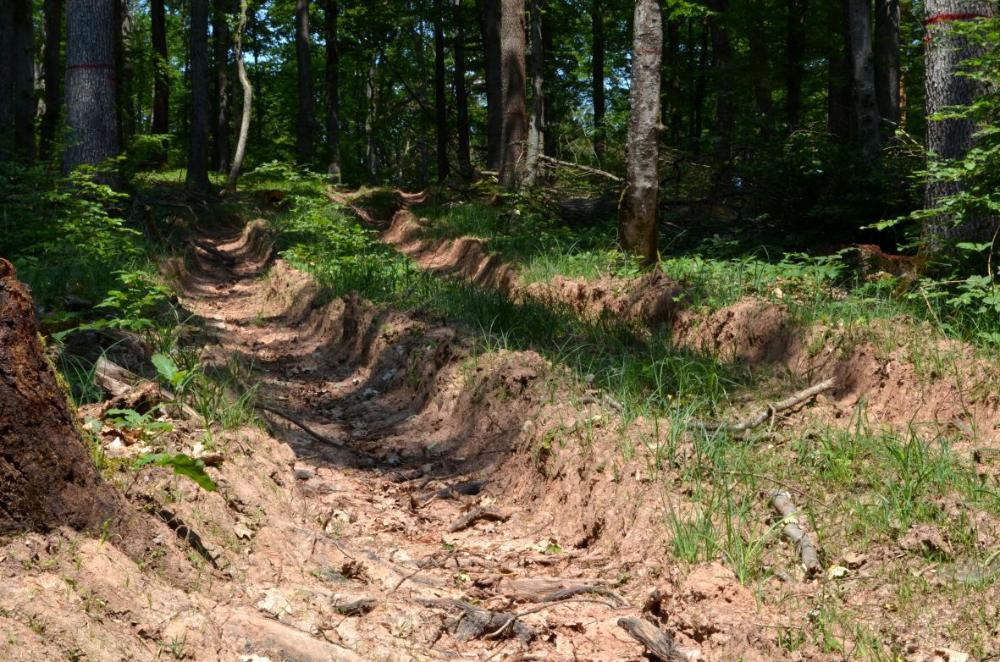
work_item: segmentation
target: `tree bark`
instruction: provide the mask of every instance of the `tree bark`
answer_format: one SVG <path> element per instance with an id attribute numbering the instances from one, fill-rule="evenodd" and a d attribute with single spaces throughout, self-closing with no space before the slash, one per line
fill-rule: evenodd
<path id="1" fill-rule="evenodd" d="M 243 91 L 240 126 L 237 139 L 237 144 L 227 181 L 227 191 L 235 191 L 238 179 L 244 160 L 250 125 L 252 108 L 252 86 L 245 67 L 245 60 L 243 52 L 243 38 L 248 18 L 248 0 L 241 0 L 240 7 L 240 15 L 235 37 L 234 52 L 238 77 Z"/>
<path id="2" fill-rule="evenodd" d="M 0 534 L 37 530 L 45 531 L 61 526 L 96 531 L 121 515 L 124 504 L 115 491 L 101 479 L 66 401 L 66 395 L 60 388 L 40 342 L 33 303 L 27 287 L 18 281 L 12 264 L 0 257 L 0 428 L 5 432 L 0 437 Z M 106 27 L 113 29 L 114 25 L 110 20 Z"/>
<path id="3" fill-rule="evenodd" d="M 230 45 L 229 16 L 232 12 L 231 0 L 216 0 L 213 12 L 213 36 L 215 75 L 215 97 L 216 101 L 214 130 L 215 166 L 218 172 L 228 173 L 231 149 L 230 140 L 230 100 L 229 59 Z"/>
<path id="4" fill-rule="evenodd" d="M 338 15 L 339 9 L 337 0 L 326 0 L 325 27 L 326 49 L 326 70 L 325 74 L 326 92 L 326 136 L 329 159 L 327 171 L 331 181 L 338 185 L 341 181 L 340 132 L 339 111 L 339 55 L 338 32 Z"/>
<path id="5" fill-rule="evenodd" d="M 722 163 L 728 163 L 732 157 L 732 144 L 735 122 L 734 87 L 732 76 L 732 51 L 728 31 L 726 24 L 728 7 L 728 0 L 709 0 L 709 7 L 713 14 L 710 20 L 711 35 L 714 63 L 716 95 L 716 157 Z"/>
<path id="6" fill-rule="evenodd" d="M 591 7 L 592 42 L 591 55 L 592 77 L 591 75 L 594 131 L 593 144 L 598 163 L 603 164 L 605 157 L 606 145 L 604 127 L 604 120 L 606 113 L 605 78 L 605 61 L 606 41 L 604 23 L 604 9 L 602 0 L 592 0 Z"/>
<path id="7" fill-rule="evenodd" d="M 530 40 L 532 91 L 532 113 L 529 126 L 527 149 L 527 176 L 526 180 L 529 185 L 534 184 L 538 176 L 540 164 L 539 157 L 543 154 L 546 128 L 544 85 L 544 56 L 542 14 L 542 0 L 531 0 L 530 11 Z"/>
<path id="8" fill-rule="evenodd" d="M 60 127 L 62 102 L 61 87 L 62 68 L 61 47 L 64 0 L 45 0 L 44 5 L 45 29 L 45 43 L 43 64 L 44 94 L 44 103 L 45 107 L 40 130 L 39 153 L 44 160 L 52 156 L 57 133 Z"/>
<path id="9" fill-rule="evenodd" d="M 630 97 L 630 115 L 627 148 L 627 177 L 619 210 L 618 238 L 623 250 L 636 254 L 647 264 L 655 263 L 658 255 L 657 247 L 658 221 L 657 129 L 660 113 L 660 72 L 662 41 L 661 14 L 659 0 L 637 0 L 634 13 L 632 71 Z"/>
<path id="10" fill-rule="evenodd" d="M 13 117 L 14 145 L 15 152 L 20 162 L 28 164 L 33 163 L 36 155 L 34 121 L 37 108 L 34 85 L 34 43 L 32 2 L 25 0 L 8 0 L 13 6 L 13 55 L 14 83 L 13 87 L 14 99 Z"/>
<path id="11" fill-rule="evenodd" d="M 527 136 L 527 113 L 526 100 L 524 0 L 503 0 L 501 18 L 501 36 L 503 108 L 504 112 L 502 132 L 503 158 L 500 173 L 500 184 L 507 190 L 518 190 L 525 173 L 525 144 Z"/>
<path id="12" fill-rule="evenodd" d="M 152 111 L 151 130 L 153 134 L 165 134 L 169 132 L 169 98 L 168 57 L 166 35 L 164 0 L 150 0 L 151 36 L 154 58 L 154 95 Z"/>
<path id="13" fill-rule="evenodd" d="M 439 182 L 444 182 L 448 176 L 450 166 L 447 152 L 449 140 L 448 129 L 448 115 L 446 93 L 446 78 L 442 0 L 434 0 L 433 34 L 434 38 L 435 62 L 434 71 L 435 110 L 437 177 Z"/>
<path id="14" fill-rule="evenodd" d="M 64 155 L 64 166 L 69 170 L 83 164 L 96 165 L 119 153 L 115 80 L 116 0 L 67 0 L 66 66 L 66 107 L 68 132 Z"/>
<path id="15" fill-rule="evenodd" d="M 925 0 L 926 45 L 925 64 L 926 111 L 927 118 L 926 141 L 928 152 L 934 157 L 947 161 L 962 158 L 974 144 L 975 122 L 970 118 L 934 119 L 935 115 L 952 106 L 966 106 L 974 102 L 984 91 L 981 83 L 957 74 L 966 60 L 982 56 L 982 47 L 954 30 L 954 21 L 996 16 L 996 5 L 988 0 Z M 987 241 L 992 239 L 998 222 L 995 216 L 964 219 L 958 226 L 950 215 L 942 214 L 925 220 L 923 229 L 925 249 L 928 253 L 936 254 L 954 241 Z M 925 189 L 925 206 L 933 209 L 945 197 L 957 194 L 962 190 L 962 183 L 938 181 L 930 178 Z"/>
<path id="16" fill-rule="evenodd" d="M 802 96 L 802 86 L 804 74 L 804 63 L 806 44 L 806 15 L 808 0 L 787 0 L 786 65 L 786 81 L 785 118 L 789 128 L 793 130 L 797 128 L 801 118 Z"/>
<path id="17" fill-rule="evenodd" d="M 874 44 L 876 97 L 880 114 L 883 121 L 897 126 L 900 118 L 900 7 L 899 0 L 875 0 L 875 31 Z"/>
<path id="18" fill-rule="evenodd" d="M 471 177 L 473 173 L 471 161 L 469 108 L 466 84 L 465 43 L 464 18 L 462 12 L 462 0 L 454 0 L 454 17 L 456 29 L 454 41 L 454 89 L 456 112 L 459 170 L 464 177 Z"/>
<path id="19" fill-rule="evenodd" d="M 117 88 L 116 95 L 119 102 L 118 111 L 119 142 L 123 149 L 127 149 L 135 133 L 135 119 L 136 115 L 135 102 L 133 96 L 133 70 L 132 45 L 133 21 L 129 6 L 128 0 L 119 0 L 117 7 L 118 11 L 117 20 L 118 28 L 116 46 L 116 68 L 117 72 L 116 81 Z"/>
<path id="20" fill-rule="evenodd" d="M 488 170 L 499 170 L 502 161 L 503 145 L 502 138 L 503 116 L 503 92 L 500 36 L 501 14 L 501 0 L 485 0 L 482 15 L 482 34 L 484 45 L 484 59 L 487 112 L 487 148 L 486 165 Z"/>
<path id="21" fill-rule="evenodd" d="M 309 0 L 296 0 L 295 11 L 295 36 L 298 79 L 298 103 L 296 145 L 297 156 L 300 163 L 307 164 L 312 161 L 315 126 L 315 104 L 310 51 Z"/>
<path id="22" fill-rule="evenodd" d="M 851 130 L 851 100 L 850 69 L 847 55 L 849 44 L 847 25 L 847 0 L 831 0 L 827 5 L 827 19 L 828 31 L 831 39 L 828 57 L 828 131 L 841 142 L 849 141 Z"/>
<path id="23" fill-rule="evenodd" d="M 208 145 L 210 129 L 210 81 L 208 47 L 208 0 L 191 0 L 190 37 L 191 127 L 189 140 L 188 161 L 186 184 L 190 190 L 200 193 L 208 192 L 210 186 L 208 175 Z"/>
<path id="24" fill-rule="evenodd" d="M 376 82 L 378 58 L 377 54 L 372 54 L 365 86 L 366 97 L 365 134 L 367 147 L 366 152 L 366 160 L 369 179 L 372 184 L 377 183 L 378 179 L 377 158 L 375 139 L 375 121 L 377 109 Z"/>
<path id="25" fill-rule="evenodd" d="M 854 127 L 863 160 L 869 164 L 874 163 L 879 158 L 881 146 L 880 131 L 880 118 L 876 96 L 874 60 L 872 46 L 869 0 L 848 0 L 848 15 Z"/>

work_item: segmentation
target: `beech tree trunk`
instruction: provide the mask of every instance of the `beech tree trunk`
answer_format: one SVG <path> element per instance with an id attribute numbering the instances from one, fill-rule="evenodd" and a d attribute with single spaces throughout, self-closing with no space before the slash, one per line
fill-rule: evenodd
<path id="1" fill-rule="evenodd" d="M 0 438 L 0 535 L 33 530 L 45 531 L 61 526 L 97 531 L 121 515 L 123 503 L 115 491 L 101 479 L 66 401 L 66 395 L 60 388 L 39 339 L 34 306 L 27 287 L 18 281 L 11 263 L 0 257 L 0 428 L 4 431 Z"/>
<path id="2" fill-rule="evenodd" d="M 842 142 L 849 140 L 851 131 L 851 77 L 847 54 L 849 43 L 847 24 L 848 0 L 831 0 L 827 5 L 827 22 L 830 39 L 828 58 L 828 129 L 832 135 Z"/>
<path id="3" fill-rule="evenodd" d="M 465 42 L 464 20 L 461 0 L 454 0 L 454 17 L 456 29 L 453 48 L 454 66 L 454 90 L 456 110 L 458 149 L 458 161 L 461 174 L 465 177 L 471 177 L 473 173 L 471 161 L 469 108 L 468 103 L 468 95 L 466 87 Z"/>
<path id="4" fill-rule="evenodd" d="M 722 163 L 728 163 L 732 157 L 732 143 L 735 121 L 734 88 L 732 76 L 732 51 L 728 31 L 726 24 L 728 7 L 728 0 L 709 0 L 709 7 L 713 14 L 710 20 L 710 25 L 714 64 L 716 95 L 716 132 L 717 136 L 716 157 Z"/>
<path id="5" fill-rule="evenodd" d="M 996 6 L 987 0 L 925 0 L 925 23 L 927 27 L 925 65 L 926 109 L 927 121 L 926 146 L 932 156 L 946 161 L 962 158 L 974 144 L 975 124 L 971 118 L 935 119 L 936 114 L 952 106 L 964 106 L 973 103 L 984 91 L 980 83 L 964 76 L 957 75 L 965 61 L 982 55 L 982 47 L 954 31 L 954 22 L 995 16 Z M 964 219 L 958 225 L 950 215 L 940 215 L 927 219 L 924 224 L 925 249 L 930 253 L 937 253 L 955 241 L 987 241 L 992 239 L 997 223 L 996 216 Z M 934 208 L 943 198 L 961 192 L 962 182 L 944 182 L 930 179 L 925 190 L 925 206 Z"/>
<path id="6" fill-rule="evenodd" d="M 660 112 L 660 74 L 662 39 L 661 13 L 659 0 L 637 0 L 634 13 L 632 71 L 630 97 L 630 115 L 627 148 L 627 177 L 619 208 L 618 236 L 622 248 L 641 257 L 646 264 L 653 264 L 657 261 L 658 209 L 658 186 L 657 165 L 658 159 L 657 134 Z"/>
<path id="7" fill-rule="evenodd" d="M 503 108 L 504 112 L 502 129 L 503 158 L 500 173 L 500 183 L 506 190 L 518 190 L 526 171 L 525 154 L 525 144 L 527 137 L 527 107 L 526 100 L 524 0 L 502 0 L 501 36 Z"/>
<path id="8" fill-rule="evenodd" d="M 806 36 L 805 25 L 808 0 L 787 0 L 786 63 L 786 81 L 785 118 L 790 130 L 798 127 L 801 118 L 802 96 L 802 85 L 804 73 L 804 63 L 806 44 Z"/>
<path id="9" fill-rule="evenodd" d="M 314 90 L 311 65 L 309 18 L 309 0 L 296 0 L 295 11 L 295 35 L 298 82 L 298 103 L 296 145 L 297 156 L 300 163 L 306 164 L 312 161 L 315 126 L 315 113 Z"/>
<path id="10" fill-rule="evenodd" d="M 216 0 L 213 15 L 213 35 L 215 78 L 215 91 L 216 107 L 214 129 L 215 167 L 218 171 L 224 173 L 228 172 L 231 149 L 230 140 L 230 93 L 229 70 L 230 35 L 228 19 L 232 11 L 231 0 Z"/>
<path id="11" fill-rule="evenodd" d="M 864 162 L 871 164 L 879 158 L 881 145 L 880 132 L 880 118 L 876 96 L 874 60 L 872 47 L 870 6 L 868 0 L 848 0 L 848 16 L 854 128 Z"/>
<path id="12" fill-rule="evenodd" d="M 339 115 L 339 55 L 338 32 L 338 14 L 339 10 L 337 0 L 326 0 L 325 25 L 326 49 L 326 70 L 325 74 L 326 94 L 326 136 L 329 159 L 327 171 L 332 182 L 336 184 L 341 182 L 340 128 Z"/>
<path id="13" fill-rule="evenodd" d="M 230 192 L 235 191 L 238 179 L 244 160 L 250 125 L 252 108 L 252 86 L 246 70 L 243 49 L 243 40 L 248 18 L 248 0 L 241 0 L 240 7 L 240 15 L 235 37 L 234 52 L 238 77 L 243 92 L 240 127 L 237 136 L 237 144 L 227 181 L 226 190 Z"/>
<path id="14" fill-rule="evenodd" d="M 40 129 L 39 152 L 43 160 L 52 157 L 57 133 L 60 127 L 61 118 L 62 92 L 61 88 L 62 68 L 61 47 L 64 0 L 45 0 L 44 5 L 45 29 L 45 39 L 44 58 L 42 64 L 44 87 L 44 112 Z"/>
<path id="15" fill-rule="evenodd" d="M 532 113 L 530 121 L 527 148 L 527 184 L 534 184 L 539 174 L 539 156 L 543 153 L 546 127 L 544 85 L 544 56 L 542 14 L 542 0 L 531 0 L 530 11 L 530 42 L 532 89 Z"/>
<path id="16" fill-rule="evenodd" d="M 26 0 L 7 0 L 13 5 L 13 33 L 12 37 L 13 55 L 12 65 L 14 72 L 13 90 L 14 100 L 13 116 L 14 146 L 15 153 L 20 161 L 27 164 L 34 163 L 36 151 L 35 145 L 34 120 L 37 108 L 34 85 L 34 43 L 32 3 Z"/>
<path id="17" fill-rule="evenodd" d="M 444 182 L 449 173 L 449 162 L 447 153 L 449 140 L 448 131 L 448 116 L 446 94 L 446 80 L 442 0 L 434 0 L 433 34 L 434 38 L 435 62 L 434 88 L 435 94 L 435 115 L 436 135 L 437 177 L 439 182 Z"/>
<path id="18" fill-rule="evenodd" d="M 484 0 L 482 17 L 482 34 L 484 45 L 484 59 L 487 112 L 487 148 L 486 165 L 488 170 L 499 170 L 502 162 L 503 146 L 503 91 L 501 49 L 501 0 Z"/>
<path id="19" fill-rule="evenodd" d="M 604 25 L 604 9 L 602 0 L 592 0 L 591 7 L 592 45 L 591 53 L 593 120 L 594 124 L 594 150 L 599 164 L 604 162 L 606 148 L 604 126 L 604 120 L 606 113 L 605 80 L 605 61 L 606 41 Z"/>
<path id="20" fill-rule="evenodd" d="M 874 44 L 876 96 L 881 119 L 897 126 L 900 118 L 900 7 L 899 0 L 875 0 L 875 33 Z"/>
<path id="21" fill-rule="evenodd" d="M 116 0 L 67 0 L 66 67 L 66 105 L 68 133 L 64 153 L 64 167 L 71 169 L 83 164 L 96 165 L 119 153 L 115 75 Z"/>
<path id="22" fill-rule="evenodd" d="M 208 47 L 208 0 L 191 0 L 190 69 L 191 91 L 191 127 L 189 140 L 188 163 L 186 186 L 193 191 L 201 193 L 207 192 L 210 186 L 208 175 L 208 146 L 210 131 L 210 81 Z"/>
<path id="23" fill-rule="evenodd" d="M 151 38 L 154 56 L 154 95 L 152 111 L 151 128 L 153 134 L 165 134 L 169 132 L 169 79 L 167 74 L 168 58 L 165 19 L 164 0 L 150 0 Z"/>

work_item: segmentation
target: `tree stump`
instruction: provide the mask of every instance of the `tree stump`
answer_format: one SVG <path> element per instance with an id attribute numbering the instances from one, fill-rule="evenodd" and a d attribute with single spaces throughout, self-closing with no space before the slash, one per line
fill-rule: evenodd
<path id="1" fill-rule="evenodd" d="M 28 288 L 17 280 L 14 266 L 0 257 L 0 534 L 34 530 L 46 530 L 59 526 L 95 530 L 120 513 L 122 501 L 115 490 L 101 479 L 66 401 L 66 395 L 59 385 L 52 367 L 47 361 L 39 338 L 33 303 Z"/>

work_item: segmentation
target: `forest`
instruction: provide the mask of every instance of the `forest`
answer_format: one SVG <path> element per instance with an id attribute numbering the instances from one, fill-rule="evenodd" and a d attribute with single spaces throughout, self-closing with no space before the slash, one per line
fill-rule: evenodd
<path id="1" fill-rule="evenodd" d="M 984 0 L 0 0 L 0 571 L 0 659 L 9 660 L 860 660 L 965 662 L 1000 657 L 1000 281 L 995 263 L 1000 233 L 1000 6 Z"/>

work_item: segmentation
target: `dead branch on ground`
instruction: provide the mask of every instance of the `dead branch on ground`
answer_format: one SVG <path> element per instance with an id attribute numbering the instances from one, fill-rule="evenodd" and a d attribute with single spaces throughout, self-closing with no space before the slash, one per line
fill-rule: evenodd
<path id="1" fill-rule="evenodd" d="M 798 521 L 798 512 L 791 500 L 790 494 L 782 489 L 773 493 L 770 500 L 771 507 L 781 516 L 784 525 L 782 531 L 786 539 L 795 544 L 799 552 L 802 565 L 805 569 L 807 577 L 811 577 L 821 572 L 822 570 L 817 551 L 811 539 L 800 527 Z"/>
<path id="2" fill-rule="evenodd" d="M 745 420 L 734 423 L 729 423 L 695 420 L 691 423 L 708 431 L 716 431 L 720 430 L 732 433 L 739 433 L 748 431 L 760 426 L 765 422 L 772 419 L 778 413 L 794 407 L 825 391 L 835 388 L 836 382 L 835 378 L 830 378 L 795 393 L 784 399 L 777 402 L 768 404 L 763 410 Z"/>

